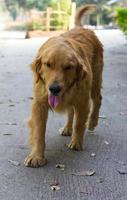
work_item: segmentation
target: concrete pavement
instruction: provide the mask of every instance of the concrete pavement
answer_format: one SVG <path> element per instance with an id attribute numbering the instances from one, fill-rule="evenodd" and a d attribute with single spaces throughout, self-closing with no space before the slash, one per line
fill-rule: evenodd
<path id="1" fill-rule="evenodd" d="M 104 44 L 105 50 L 105 62 L 103 88 L 103 103 L 100 114 L 102 117 L 94 135 L 87 134 L 85 140 L 85 151 L 79 152 L 69 151 L 64 145 L 69 142 L 70 138 L 59 136 L 58 129 L 64 125 L 65 120 L 65 116 L 61 116 L 56 114 L 50 113 L 48 122 L 46 138 L 47 142 L 46 155 L 48 163 L 45 167 L 37 169 L 27 168 L 23 165 L 23 160 L 30 150 L 27 144 L 28 130 L 25 122 L 30 113 L 30 108 L 32 92 L 32 75 L 28 66 L 39 47 L 47 38 L 42 38 L 23 40 L 24 35 L 21 33 L 18 35 L 1 34 L 0 41 L 0 108 L 1 112 L 0 117 L 0 200 L 87 200 L 127 200 L 127 113 L 127 42 L 121 32 L 117 30 L 109 30 L 105 31 L 97 31 L 96 33 Z M 84 170 L 94 170 L 96 173 L 92 176 L 77 175 L 76 173 L 83 174 Z M 51 191 L 51 185 L 58 183 L 60 190 L 56 191 Z M 65 170 L 62 171 L 54 166 L 59 163 L 65 165 Z M 92 157 L 91 153 L 95 153 L 96 157 Z M 17 163 L 13 163 L 8 160 L 17 161 Z"/>

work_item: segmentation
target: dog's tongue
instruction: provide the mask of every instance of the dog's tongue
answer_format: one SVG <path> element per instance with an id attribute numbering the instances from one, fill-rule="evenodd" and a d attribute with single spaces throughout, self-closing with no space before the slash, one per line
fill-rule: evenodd
<path id="1" fill-rule="evenodd" d="M 53 108 L 54 108 L 58 105 L 60 100 L 58 96 L 57 96 L 52 95 L 48 97 L 48 101 L 50 106 Z"/>

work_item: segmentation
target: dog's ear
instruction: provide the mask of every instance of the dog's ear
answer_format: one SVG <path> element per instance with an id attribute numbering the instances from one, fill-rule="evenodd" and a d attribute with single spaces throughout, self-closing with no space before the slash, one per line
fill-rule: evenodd
<path id="1" fill-rule="evenodd" d="M 40 80 L 42 80 L 41 75 L 42 73 L 41 68 L 42 64 L 41 57 L 42 56 L 38 55 L 37 56 L 33 61 L 31 65 L 31 68 L 34 73 L 35 77 L 36 81 L 35 79 L 36 83 Z"/>
<path id="2" fill-rule="evenodd" d="M 82 59 L 78 58 L 78 64 L 76 69 L 77 77 L 78 82 L 79 81 L 84 79 L 85 77 L 86 79 L 87 73 L 87 69 L 86 64 Z"/>
<path id="3" fill-rule="evenodd" d="M 84 56 L 84 51 L 81 45 L 79 44 L 81 43 L 79 43 L 73 39 L 66 39 L 65 41 L 74 51 L 74 61 L 76 57 L 77 64 L 76 62 L 77 69 L 76 67 L 77 79 L 78 81 L 84 79 L 87 75 L 87 67 L 85 66 L 90 65 L 88 61 L 87 56 Z M 83 60 L 82 57 L 85 57 Z"/>

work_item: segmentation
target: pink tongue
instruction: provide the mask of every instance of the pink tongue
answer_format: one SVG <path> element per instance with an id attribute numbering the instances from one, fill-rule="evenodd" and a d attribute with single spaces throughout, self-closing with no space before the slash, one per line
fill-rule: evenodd
<path id="1" fill-rule="evenodd" d="M 58 96 L 54 96 L 52 95 L 48 97 L 48 101 L 50 106 L 53 108 L 55 108 L 59 103 L 59 97 Z"/>

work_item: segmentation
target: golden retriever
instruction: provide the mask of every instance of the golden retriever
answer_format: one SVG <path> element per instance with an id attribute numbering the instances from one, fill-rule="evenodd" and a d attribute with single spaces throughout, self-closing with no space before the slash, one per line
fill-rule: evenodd
<path id="1" fill-rule="evenodd" d="M 103 59 L 103 48 L 101 43 L 96 36 L 93 31 L 81 27 L 81 19 L 84 13 L 94 8 L 90 5 L 81 7 L 77 12 L 75 21 L 76 25 L 75 28 L 57 37 L 50 38 L 46 43 L 41 46 L 34 61 L 31 66 L 34 74 L 34 98 L 32 104 L 32 115 L 28 123 L 31 130 L 30 137 L 30 142 L 32 146 L 32 151 L 26 158 L 24 163 L 26 166 L 35 167 L 43 166 L 46 162 L 44 153 L 45 149 L 45 140 L 46 124 L 48 116 L 48 112 L 49 108 L 59 113 L 66 112 L 67 114 L 67 119 L 65 127 L 61 130 L 61 134 L 65 136 L 71 135 L 71 141 L 67 147 L 73 150 L 82 150 L 84 132 L 88 123 L 88 128 L 92 130 L 97 126 L 99 111 L 101 103 L 101 89 L 102 81 Z M 73 117 L 74 119 L 74 126 L 73 123 Z"/>

